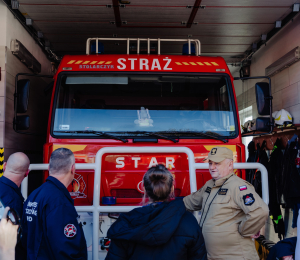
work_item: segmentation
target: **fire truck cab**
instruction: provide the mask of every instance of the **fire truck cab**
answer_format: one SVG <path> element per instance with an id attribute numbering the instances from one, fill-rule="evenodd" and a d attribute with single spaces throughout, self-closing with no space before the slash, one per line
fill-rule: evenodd
<path id="1" fill-rule="evenodd" d="M 245 162 L 245 148 L 242 142 L 233 78 L 223 58 L 200 56 L 200 44 L 199 40 L 128 39 L 107 39 L 95 38 L 87 40 L 86 55 L 70 55 L 64 56 L 54 77 L 54 82 L 47 134 L 47 140 L 44 146 L 44 163 L 48 163 L 52 151 L 64 146 L 73 151 L 77 164 L 82 164 L 82 167 L 76 169 L 75 178 L 68 189 L 80 214 L 80 219 L 86 236 L 89 258 L 92 259 L 92 251 L 98 251 L 99 259 L 104 259 L 110 242 L 106 237 L 107 231 L 126 206 L 136 207 L 140 206 L 144 193 L 142 179 L 148 168 L 159 163 L 163 164 L 171 171 L 175 178 L 175 193 L 176 199 L 189 195 L 194 189 L 199 189 L 211 178 L 207 169 L 195 169 L 195 183 L 191 182 L 190 173 L 190 160 L 194 159 L 193 163 L 203 163 L 209 152 L 214 146 L 225 146 L 233 151 L 235 162 Z M 110 55 L 104 54 L 100 42 L 105 40 L 116 40 L 127 43 L 127 54 L 118 54 Z M 175 41 L 186 43 L 187 55 L 178 56 L 160 54 L 160 45 L 166 42 L 170 43 Z M 97 216 L 93 215 L 91 205 L 97 200 L 100 206 L 111 206 Z M 101 165 L 98 183 L 95 174 L 94 164 Z M 130 42 L 136 42 L 136 54 L 131 54 Z M 245 178 L 244 170 L 235 170 L 238 176 Z M 152 43 L 157 45 L 157 54 L 152 54 Z M 99 228 L 98 234 L 92 231 L 96 221 Z M 96 158 L 100 150 L 105 148 L 107 152 Z M 144 55 L 141 42 L 147 42 Z M 95 200 L 95 187 L 101 196 Z M 99 244 L 99 250 L 92 247 Z M 49 175 L 45 172 L 44 180 Z M 196 51 L 193 56 L 193 45 Z M 93 239 L 98 241 L 93 243 Z"/>

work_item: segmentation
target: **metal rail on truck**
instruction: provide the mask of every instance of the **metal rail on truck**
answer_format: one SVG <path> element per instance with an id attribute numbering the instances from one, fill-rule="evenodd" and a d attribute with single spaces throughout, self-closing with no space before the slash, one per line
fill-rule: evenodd
<path id="1" fill-rule="evenodd" d="M 89 55 L 90 53 L 90 42 L 92 41 L 96 41 L 96 55 L 98 52 L 98 42 L 101 41 L 127 41 L 127 54 L 129 54 L 130 46 L 130 41 L 137 41 L 137 54 L 141 53 L 140 52 L 140 42 L 143 41 L 147 41 L 147 54 L 150 54 L 150 43 L 153 42 L 157 42 L 158 44 L 158 53 L 160 56 L 160 46 L 161 42 L 187 42 L 188 44 L 188 53 L 191 54 L 191 43 L 195 43 L 196 47 L 195 48 L 196 52 L 196 56 L 200 56 L 201 52 L 201 44 L 199 40 L 197 39 L 164 39 L 156 38 L 158 39 L 142 38 L 89 38 L 87 39 L 86 48 L 86 54 Z"/>
<path id="2" fill-rule="evenodd" d="M 93 206 L 76 206 L 76 210 L 79 212 L 93 212 L 93 235 L 92 248 L 93 259 L 98 259 L 99 250 L 98 245 L 99 236 L 98 238 L 99 222 L 99 213 L 115 213 L 128 212 L 137 207 L 133 206 L 100 206 L 100 199 L 101 174 L 102 162 L 102 155 L 109 153 L 143 153 L 184 153 L 188 156 L 189 174 L 191 193 L 197 191 L 196 178 L 196 169 L 208 169 L 208 163 L 195 163 L 194 154 L 191 149 L 184 147 L 149 147 L 146 146 L 142 147 L 106 147 L 99 150 L 96 155 L 95 163 L 82 163 L 76 164 L 76 169 L 93 170 L 95 171 L 94 176 L 94 181 Z M 261 163 L 234 163 L 234 169 L 258 169 L 261 171 L 262 181 L 262 196 L 264 201 L 268 206 L 269 200 L 268 175 L 267 170 Z M 49 164 L 30 164 L 30 170 L 48 170 Z M 28 186 L 28 178 L 26 177 L 23 181 L 21 187 L 22 193 L 25 199 L 27 198 Z"/>

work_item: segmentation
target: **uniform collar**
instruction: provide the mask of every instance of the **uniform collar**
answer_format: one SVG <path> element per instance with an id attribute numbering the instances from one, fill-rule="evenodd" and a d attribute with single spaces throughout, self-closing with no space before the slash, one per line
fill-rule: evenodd
<path id="1" fill-rule="evenodd" d="M 4 176 L 3 175 L 0 179 L 0 183 L 1 182 L 6 185 L 11 187 L 22 199 L 24 202 L 24 198 L 18 186 L 12 181 L 6 177 Z"/>
<path id="2" fill-rule="evenodd" d="M 57 179 L 55 177 L 49 176 L 46 181 L 51 183 L 55 185 L 59 190 L 61 190 L 71 203 L 74 205 L 74 201 L 71 197 L 69 192 L 65 186 Z"/>
<path id="3" fill-rule="evenodd" d="M 214 183 L 216 187 L 220 186 L 233 175 L 234 175 L 233 171 L 231 174 L 227 175 L 222 178 L 215 181 L 214 182 Z"/>

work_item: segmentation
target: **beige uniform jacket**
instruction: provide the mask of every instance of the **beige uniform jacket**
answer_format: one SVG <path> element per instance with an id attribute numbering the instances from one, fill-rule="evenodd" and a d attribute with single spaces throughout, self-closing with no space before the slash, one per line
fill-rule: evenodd
<path id="1" fill-rule="evenodd" d="M 187 209 L 192 211 L 201 210 L 202 212 L 200 223 L 204 237 L 209 260 L 243 260 L 258 260 L 259 258 L 255 248 L 255 244 L 250 236 L 256 234 L 264 225 L 269 213 L 268 207 L 256 192 L 251 184 L 238 177 L 233 173 L 223 178 L 215 181 L 210 180 L 199 190 L 184 198 L 184 202 Z"/>

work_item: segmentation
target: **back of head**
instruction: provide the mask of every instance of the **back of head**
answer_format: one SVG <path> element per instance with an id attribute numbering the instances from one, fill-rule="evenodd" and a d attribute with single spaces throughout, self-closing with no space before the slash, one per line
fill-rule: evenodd
<path id="1" fill-rule="evenodd" d="M 65 174 L 71 171 L 72 166 L 75 162 L 75 160 L 74 155 L 72 151 L 66 148 L 60 148 L 52 152 L 50 159 L 49 166 L 49 171 L 50 175 L 61 174 Z"/>
<path id="2" fill-rule="evenodd" d="M 26 154 L 25 154 L 21 152 L 16 152 L 18 153 L 11 154 L 8 159 L 6 164 L 5 173 L 7 174 L 11 173 L 12 174 L 19 174 L 23 176 L 28 170 L 30 163 L 29 159 Z"/>
<path id="3" fill-rule="evenodd" d="M 173 185 L 173 177 L 171 173 L 164 165 L 160 164 L 157 164 L 159 165 L 150 168 L 145 174 L 143 178 L 143 181 L 145 189 L 146 194 L 149 198 L 149 200 L 154 201 L 164 201 L 168 199 L 173 196 L 174 196 L 172 189 Z"/>

